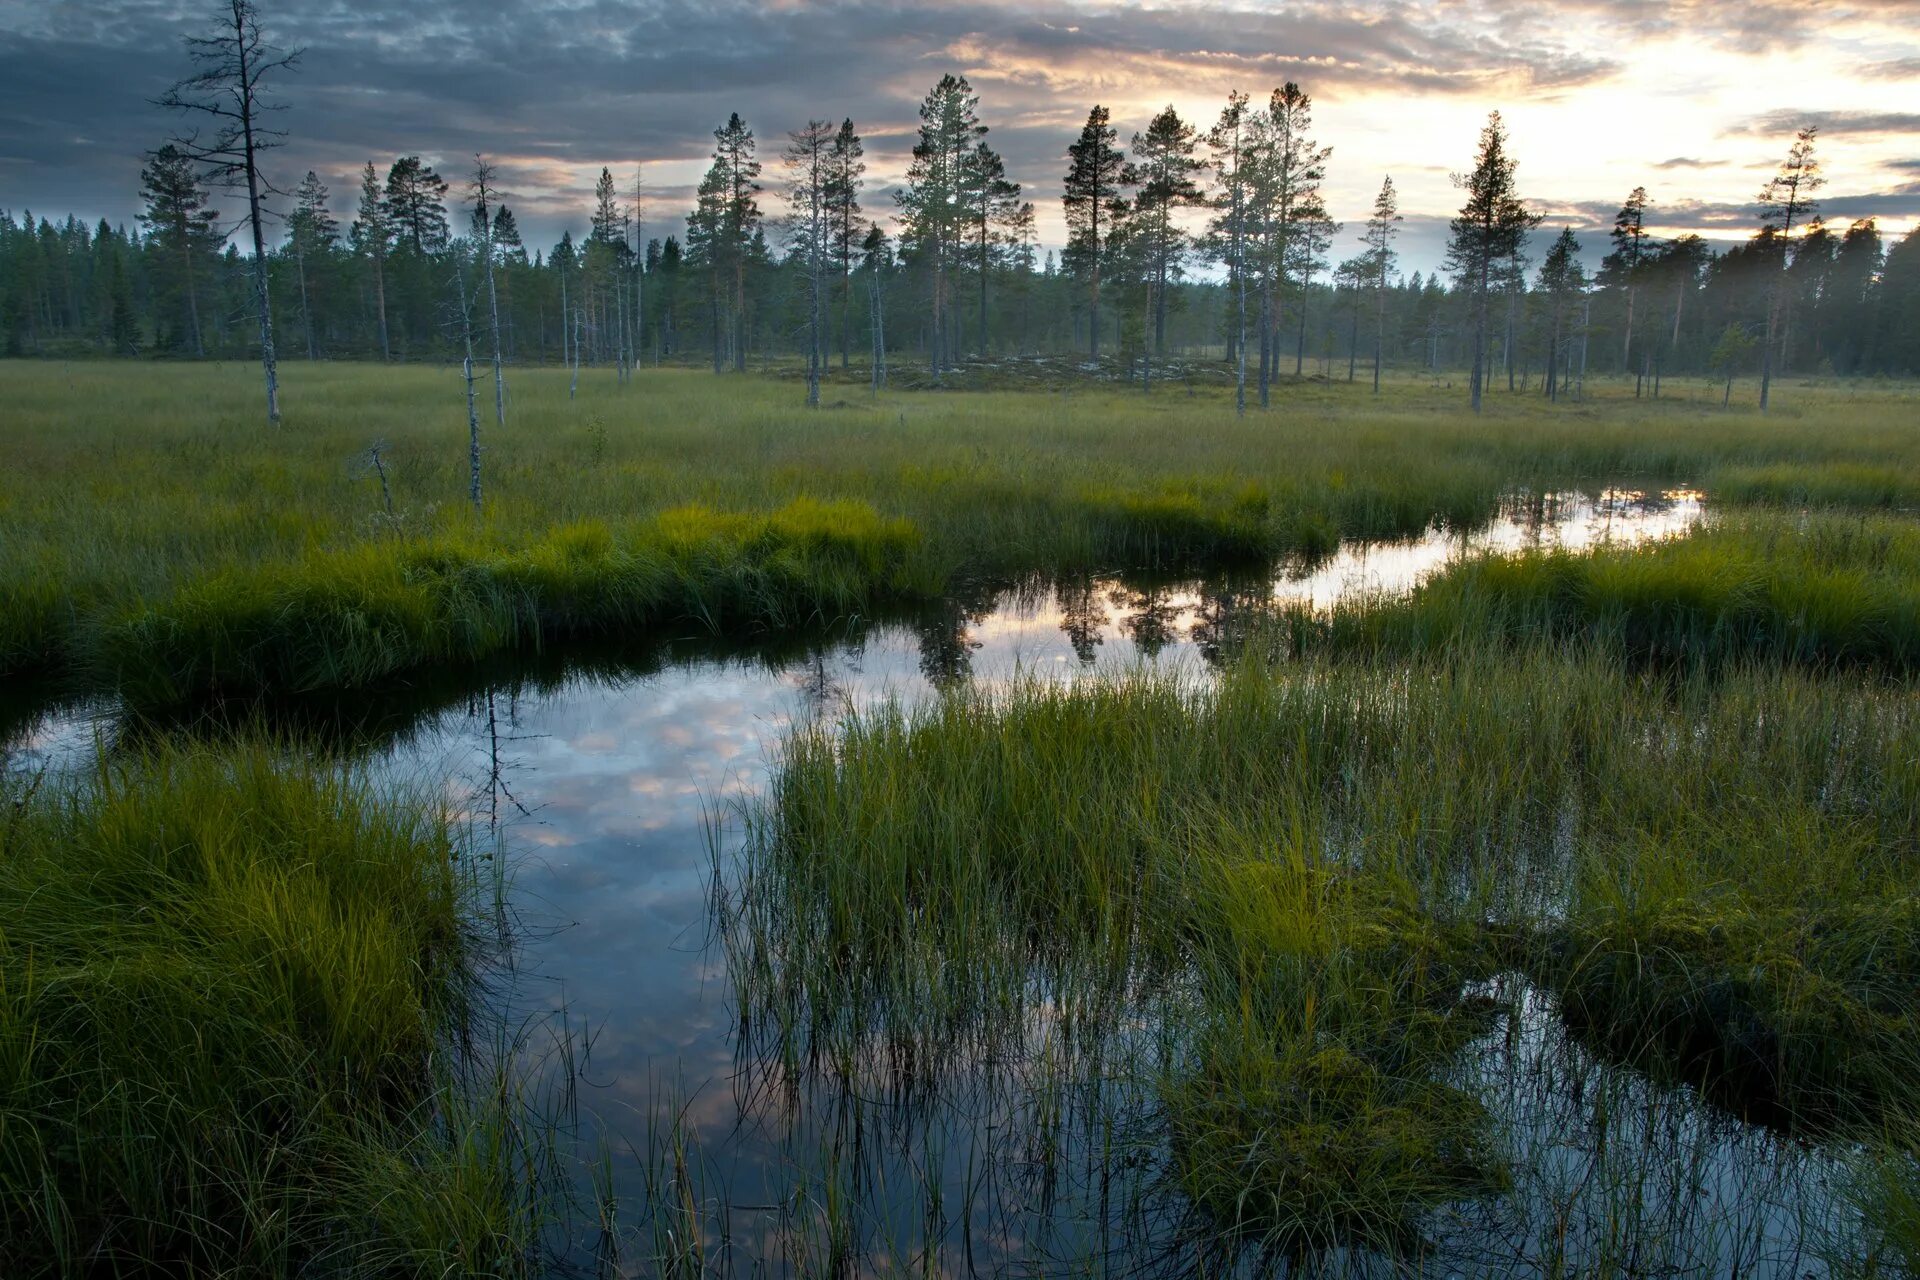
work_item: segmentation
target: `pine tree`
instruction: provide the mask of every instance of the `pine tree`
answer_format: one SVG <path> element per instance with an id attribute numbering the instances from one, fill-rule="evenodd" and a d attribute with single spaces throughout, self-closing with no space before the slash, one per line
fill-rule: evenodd
<path id="1" fill-rule="evenodd" d="M 1269 387 L 1277 368 L 1280 309 L 1285 303 L 1290 284 L 1298 284 L 1301 331 L 1303 344 L 1307 281 L 1328 241 L 1330 222 L 1321 189 L 1331 148 L 1319 147 L 1310 139 L 1312 99 L 1297 83 L 1289 82 L 1272 92 L 1266 110 L 1251 117 L 1255 157 L 1251 220 L 1257 251 L 1253 263 L 1261 285 L 1259 394 L 1262 407 L 1269 403 Z"/>
<path id="2" fill-rule="evenodd" d="M 1384 347 L 1389 283 L 1397 255 L 1392 246 L 1402 218 L 1398 210 L 1397 193 L 1391 177 L 1387 175 L 1376 198 L 1363 240 L 1366 247 L 1363 255 L 1365 287 L 1371 291 L 1375 310 L 1375 327 L 1372 390 L 1377 394 L 1380 389 Z"/>
<path id="3" fill-rule="evenodd" d="M 860 256 L 860 248 L 866 223 L 859 200 L 865 169 L 863 144 L 849 117 L 843 121 L 833 138 L 828 160 L 829 178 L 826 195 L 832 263 L 841 287 L 840 345 L 842 370 L 848 369 L 850 362 L 851 299 L 853 275 Z"/>
<path id="4" fill-rule="evenodd" d="M 417 257 L 444 249 L 449 239 L 449 228 L 444 206 L 448 183 L 416 155 L 397 159 L 388 172 L 384 195 L 384 206 L 397 242 Z"/>
<path id="5" fill-rule="evenodd" d="M 1520 200 L 1515 179 L 1517 164 L 1507 153 L 1507 134 L 1499 111 L 1494 111 L 1481 131 L 1475 167 L 1470 174 L 1454 179 L 1468 193 L 1459 215 L 1452 220 L 1447 264 L 1466 293 L 1472 319 L 1471 404 L 1476 413 L 1481 410 L 1486 374 L 1486 327 L 1489 296 L 1499 265 L 1515 257 L 1529 232 L 1542 220 Z"/>
<path id="6" fill-rule="evenodd" d="M 929 357 L 934 380 L 938 382 L 950 359 L 950 278 L 959 261 L 972 215 L 964 181 L 968 158 L 988 130 L 977 118 L 978 98 L 964 78 L 946 74 L 920 105 L 920 126 L 905 187 L 895 194 L 902 211 L 904 245 L 928 271 L 931 289 Z"/>
<path id="7" fill-rule="evenodd" d="M 1816 154 L 1817 126 L 1800 129 L 1785 161 L 1760 194 L 1762 210 L 1762 240 L 1774 250 L 1767 294 L 1766 329 L 1762 350 L 1759 407 L 1763 413 L 1769 408 L 1771 386 L 1782 330 L 1785 326 L 1786 291 L 1781 278 L 1786 270 L 1794 228 L 1817 217 L 1816 192 L 1825 184 Z"/>
<path id="8" fill-rule="evenodd" d="M 1069 167 L 1065 177 L 1063 201 L 1068 229 L 1066 252 L 1069 267 L 1087 282 L 1091 358 L 1098 361 L 1100 344 L 1101 274 L 1117 226 L 1128 214 L 1129 206 L 1122 192 L 1138 184 L 1138 173 L 1115 144 L 1118 136 L 1106 107 L 1095 105 L 1090 112 L 1079 138 L 1068 148 Z"/>
<path id="9" fill-rule="evenodd" d="M 394 231 L 391 212 L 386 202 L 373 161 L 368 161 L 363 169 L 360 198 L 355 221 L 350 230 L 350 239 L 357 253 L 366 258 L 372 267 L 378 338 L 383 361 L 391 359 L 386 300 L 385 258 L 391 249 Z"/>
<path id="10" fill-rule="evenodd" d="M 1003 159 L 983 139 L 976 144 L 963 163 L 961 181 L 968 212 L 978 280 L 978 352 L 984 356 L 988 346 L 988 286 L 998 246 L 1004 242 L 1004 229 L 1019 207 L 1020 185 L 1007 179 Z"/>
<path id="11" fill-rule="evenodd" d="M 1212 241 L 1228 272 L 1228 287 L 1233 296 L 1235 324 L 1231 345 L 1236 367 L 1236 414 L 1245 415 L 1249 214 L 1258 160 L 1247 111 L 1249 100 L 1246 94 L 1234 91 L 1208 137 L 1211 164 L 1218 188 L 1213 203 L 1217 213 L 1211 228 Z"/>
<path id="12" fill-rule="evenodd" d="M 1630 369 L 1636 314 L 1636 296 L 1642 270 L 1648 255 L 1645 219 L 1650 200 L 1645 187 L 1636 187 L 1618 212 L 1610 236 L 1613 248 L 1602 262 L 1600 284 L 1621 289 L 1624 296 L 1622 370 Z"/>
<path id="13" fill-rule="evenodd" d="M 1147 278 L 1152 350 L 1164 354 L 1170 290 L 1180 275 L 1190 239 L 1176 219 L 1181 211 L 1202 205 L 1206 198 L 1196 179 L 1207 167 L 1196 155 L 1198 132 L 1183 121 L 1170 104 L 1151 121 L 1146 132 L 1134 134 L 1131 142 L 1141 182 L 1135 205 L 1135 220 L 1141 240 Z"/>
<path id="14" fill-rule="evenodd" d="M 755 258 L 754 244 L 761 234 L 761 215 L 758 205 L 760 163 L 755 157 L 755 138 L 741 116 L 734 112 L 726 125 L 714 131 L 718 145 L 713 155 L 724 182 L 720 229 L 727 267 L 731 274 L 733 350 L 735 371 L 746 371 L 747 321 L 747 279 L 750 265 Z"/>
<path id="15" fill-rule="evenodd" d="M 785 158 L 790 179 L 788 193 L 790 250 L 803 271 L 807 341 L 807 406 L 818 408 L 825 349 L 824 319 L 831 237 L 828 191 L 832 181 L 831 154 L 836 129 L 829 121 L 810 120 L 802 129 L 791 132 Z"/>
<path id="16" fill-rule="evenodd" d="M 1565 389 L 1565 380 L 1560 373 L 1568 347 L 1567 336 L 1572 326 L 1572 308 L 1585 292 L 1584 270 L 1579 259 L 1580 246 L 1570 226 L 1565 227 L 1552 245 L 1540 268 L 1537 284 L 1548 305 L 1546 371 L 1543 393 L 1549 400 L 1557 400 Z"/>

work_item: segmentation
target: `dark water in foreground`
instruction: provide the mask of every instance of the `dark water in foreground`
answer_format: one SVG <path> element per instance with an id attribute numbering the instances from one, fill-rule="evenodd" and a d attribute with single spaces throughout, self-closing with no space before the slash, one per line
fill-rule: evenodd
<path id="1" fill-rule="evenodd" d="M 1630 542 L 1678 534 L 1700 517 L 1698 497 L 1681 493 L 1554 501 L 1466 536 L 1438 532 L 1409 543 L 1346 547 L 1325 563 L 1263 581 L 1145 586 L 1114 580 L 1013 593 L 755 652 L 720 655 L 680 646 L 398 701 L 339 734 L 343 749 L 399 780 L 435 780 L 482 836 L 497 839 L 512 873 L 507 902 L 518 931 L 510 995 L 519 1016 L 558 1010 L 591 1043 L 580 1069 L 581 1154 L 610 1181 L 626 1231 L 617 1270 L 652 1275 L 672 1260 L 748 1274 L 807 1266 L 853 1272 L 1185 1273 L 1199 1260 L 1180 1244 L 1181 1205 L 1160 1188 L 1144 1086 L 1088 1056 L 1037 998 L 997 1057 L 905 1088 L 883 1054 L 805 1079 L 788 1078 L 748 1033 L 716 934 L 712 888 L 740 847 L 732 806 L 762 794 L 789 728 L 884 702 L 923 700 L 943 681 L 1071 680 L 1148 663 L 1204 674 L 1252 608 L 1271 598 L 1325 605 L 1352 593 L 1401 592 L 1468 550 Z M 1431 1224 L 1427 1273 L 1543 1274 L 1618 1264 L 1645 1274 L 1799 1275 L 1824 1272 L 1818 1248 L 1842 1223 L 1829 1162 L 1817 1153 L 1716 1112 L 1687 1090 L 1661 1087 L 1597 1062 L 1560 1030 L 1546 995 L 1521 988 L 1503 992 L 1519 1009 L 1466 1055 L 1459 1076 L 1505 1122 L 1522 1182 L 1499 1205 L 1466 1207 Z M 111 722 L 78 713 L 42 720 L 13 743 L 10 767 L 69 766 L 88 759 Z M 1377 1258 L 1323 1257 L 1334 1272 L 1392 1274 Z M 591 1265 L 596 1240 L 575 1240 L 575 1256 Z"/>

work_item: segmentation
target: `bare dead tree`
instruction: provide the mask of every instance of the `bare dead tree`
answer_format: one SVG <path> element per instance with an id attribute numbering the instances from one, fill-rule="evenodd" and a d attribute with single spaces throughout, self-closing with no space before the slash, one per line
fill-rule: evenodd
<path id="1" fill-rule="evenodd" d="M 462 371 L 465 386 L 469 434 L 470 500 L 477 515 L 482 511 L 482 451 L 475 385 L 473 343 L 473 305 L 476 300 L 466 278 L 467 266 L 464 253 L 456 252 L 453 256 L 454 280 L 459 311 L 458 320 L 464 352 Z"/>
<path id="2" fill-rule="evenodd" d="M 216 9 L 212 36 L 187 38 L 188 55 L 198 70 L 173 85 L 156 103 L 162 107 L 209 116 L 214 123 L 211 138 L 193 130 L 173 141 L 191 160 L 208 166 L 209 178 L 231 188 L 245 187 L 253 254 L 252 266 L 269 424 L 280 420 L 262 198 L 278 192 L 260 174 L 260 152 L 281 145 L 287 133 L 267 126 L 263 121 L 284 107 L 266 101 L 265 81 L 273 72 L 294 68 L 302 50 L 283 51 L 267 43 L 261 33 L 257 5 L 251 0 L 226 0 Z"/>
<path id="3" fill-rule="evenodd" d="M 495 166 L 476 153 L 473 174 L 469 184 L 469 195 L 473 209 L 473 231 L 484 265 L 484 277 L 488 300 L 497 425 L 505 426 L 505 392 L 501 340 L 501 331 L 495 273 L 496 251 L 493 230 L 493 206 L 497 192 L 494 184 Z"/>

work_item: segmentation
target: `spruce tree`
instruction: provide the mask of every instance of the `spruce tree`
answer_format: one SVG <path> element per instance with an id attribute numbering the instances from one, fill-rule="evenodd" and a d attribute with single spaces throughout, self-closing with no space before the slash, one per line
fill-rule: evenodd
<path id="1" fill-rule="evenodd" d="M 362 172 L 361 192 L 355 221 L 350 229 L 349 238 L 356 252 L 367 260 L 372 270 L 379 346 L 383 361 L 391 359 L 386 300 L 386 258 L 392 246 L 393 222 L 374 164 L 368 160 Z"/>

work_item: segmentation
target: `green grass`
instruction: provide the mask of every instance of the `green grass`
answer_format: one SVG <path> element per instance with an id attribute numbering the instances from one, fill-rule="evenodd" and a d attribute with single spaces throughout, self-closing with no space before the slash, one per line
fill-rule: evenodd
<path id="1" fill-rule="evenodd" d="M 1348 600 L 1321 617 L 1296 609 L 1289 618 L 1295 648 L 1349 653 L 1476 652 L 1542 643 L 1591 642 L 1639 660 L 1692 666 L 1751 660 L 1826 668 L 1864 666 L 1910 671 L 1920 659 L 1920 525 L 1909 518 L 1873 515 L 1745 513 L 1724 518 L 1683 539 L 1626 550 L 1548 551 L 1478 558 L 1452 567 L 1401 601 Z"/>
<path id="2" fill-rule="evenodd" d="M 948 1070 L 1022 1058 L 1038 1025 L 1066 1066 L 1036 1071 L 1030 1106 L 1064 1124 L 1078 1082 L 1120 1089 L 1144 1112 L 1104 1156 L 1146 1170 L 1191 1214 L 1196 1267 L 1307 1257 L 1355 1245 L 1417 1260 L 1437 1219 L 1542 1194 L 1543 1172 L 1459 1065 L 1471 1047 L 1518 1026 L 1484 991 L 1515 980 L 1549 997 L 1571 1043 L 1847 1156 L 1870 1231 L 1857 1269 L 1914 1265 L 1916 1172 L 1906 1118 L 1920 1113 L 1920 714 L 1913 671 L 1920 654 L 1920 402 L 1908 387 L 1797 387 L 1770 418 L 1604 393 L 1572 407 L 1498 396 L 1474 419 L 1445 388 L 1285 385 L 1272 412 L 1234 420 L 1220 387 L 1008 389 L 873 397 L 840 384 L 812 415 L 781 381 L 650 370 L 623 391 L 595 377 L 570 401 L 560 371 L 516 371 L 511 427 L 487 429 L 486 510 L 466 508 L 463 398 L 447 370 L 289 365 L 285 426 L 260 426 L 244 367 L 0 364 L 0 671 L 15 682 L 175 709 L 205 694 L 329 693 L 665 634 L 776 635 L 993 580 L 1123 567 L 1183 573 L 1485 520 L 1514 491 L 1692 484 L 1716 505 L 1708 530 L 1640 552 L 1547 553 L 1458 565 L 1403 602 L 1365 601 L 1256 623 L 1217 683 L 1139 674 L 1080 688 L 969 692 L 792 738 L 741 867 L 721 867 L 722 930 L 748 1036 L 793 1080 L 821 1067 L 852 1081 L 881 1061 L 910 1094 Z M 465 1064 L 456 1033 L 488 1029 L 453 838 L 436 805 L 274 748 L 187 744 L 152 724 L 93 774 L 0 799 L 0 1269 L 10 1275 L 160 1267 L 215 1273 L 512 1274 L 534 1266 L 548 1156 L 508 1046 Z M 700 1252 L 701 1207 L 674 1137 L 655 1254 L 684 1268 Z M 805 1254 L 841 1266 L 864 1171 L 851 1163 L 823 1177 Z M 359 458 L 379 439 L 393 506 Z"/>
<path id="3" fill-rule="evenodd" d="M 1516 971 L 1558 997 L 1570 1029 L 1613 1062 L 1704 1087 L 1726 1107 L 1815 1136 L 1837 1130 L 1877 1151 L 1891 1119 L 1920 1106 L 1914 899 L 1920 884 L 1920 718 L 1910 686 L 1876 687 L 1751 663 L 1688 676 L 1622 665 L 1602 651 L 1534 649 L 1389 666 L 1368 663 L 1242 664 L 1211 687 L 1160 677 L 949 696 L 919 711 L 882 714 L 792 742 L 732 910 L 734 972 L 771 1042 L 851 1068 L 870 1039 L 915 1045 L 916 1063 L 999 1054 L 992 1026 L 1022 1025 L 1030 1007 L 1070 1009 L 1088 1037 L 1145 1017 L 1164 1033 L 1153 1052 L 1099 1059 L 1154 1080 L 1174 1180 L 1220 1241 L 1287 1257 L 1339 1245 L 1418 1249 L 1421 1225 L 1441 1208 L 1538 1184 L 1482 1100 L 1459 1086 L 1451 1063 L 1498 1015 L 1473 995 L 1478 982 Z"/>
<path id="4" fill-rule="evenodd" d="M 518 1100 L 495 1096 L 506 1076 L 462 1075 L 453 1034 L 472 1015 L 471 886 L 444 818 L 417 794 L 383 794 L 352 774 L 287 758 L 262 747 L 156 749 L 38 789 L 12 778 L 0 812 L 0 1187 L 0 1269 L 10 1276 L 101 1274 L 518 1274 L 530 1258 L 530 1205 Z"/>
<path id="5" fill-rule="evenodd" d="M 396 668 L 539 644 L 557 633 L 619 634 L 633 626 L 766 626 L 938 592 L 958 579 L 1119 568 L 1188 570 L 1328 548 L 1341 537 L 1404 537 L 1440 521 L 1462 528 L 1488 518 L 1504 493 L 1614 483 L 1719 483 L 1736 499 L 1801 501 L 1802 493 L 1756 480 L 1784 473 L 1807 478 L 1806 501 L 1878 506 L 1906 500 L 1890 477 L 1920 473 L 1915 393 L 1905 387 L 1803 389 L 1772 418 L 1604 395 L 1569 409 L 1498 396 L 1483 418 L 1463 413 L 1457 395 L 1421 382 L 1398 382 L 1379 398 L 1341 385 L 1288 384 L 1270 411 L 1235 420 L 1219 388 L 1151 396 L 1100 388 L 877 396 L 839 386 L 822 412 L 806 413 L 793 386 L 772 379 L 647 370 L 625 389 L 592 377 L 570 401 L 562 370 L 515 370 L 508 428 L 485 426 L 486 508 L 477 518 L 466 505 L 463 399 L 448 370 L 329 365 L 289 365 L 284 425 L 263 427 L 244 367 L 0 362 L 0 442 L 10 462 L 0 478 L 0 669 L 95 690 L 126 681 L 140 694 L 194 693 L 257 679 L 288 688 L 350 684 Z M 762 570 L 753 533 L 735 532 L 724 562 L 671 555 L 671 512 L 700 508 L 716 523 L 774 521 L 803 503 L 846 546 L 885 529 L 886 555 Z M 550 563 L 611 542 L 597 590 Z M 364 455 L 379 440 L 393 509 Z"/>

